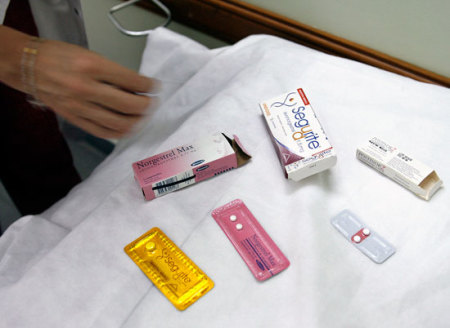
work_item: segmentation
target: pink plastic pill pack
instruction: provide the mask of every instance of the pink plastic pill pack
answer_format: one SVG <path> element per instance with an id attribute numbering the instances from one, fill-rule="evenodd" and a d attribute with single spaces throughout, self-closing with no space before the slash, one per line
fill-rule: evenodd
<path id="1" fill-rule="evenodd" d="M 237 199 L 216 209 L 212 212 L 212 216 L 219 225 L 247 265 L 257 280 L 262 281 L 271 277 L 287 268 L 290 264 L 288 260 L 242 201 Z"/>

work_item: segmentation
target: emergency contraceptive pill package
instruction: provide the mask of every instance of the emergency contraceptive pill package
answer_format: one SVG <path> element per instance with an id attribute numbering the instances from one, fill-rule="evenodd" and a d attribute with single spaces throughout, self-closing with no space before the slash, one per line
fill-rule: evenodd
<path id="1" fill-rule="evenodd" d="M 220 132 L 187 144 L 179 146 L 164 152 L 139 161 L 132 164 L 135 178 L 141 188 L 146 200 L 151 200 L 166 194 L 228 171 L 241 166 L 248 162 L 251 157 L 245 150 L 236 135 L 232 140 Z"/>
<path id="2" fill-rule="evenodd" d="M 231 242 L 257 280 L 262 281 L 268 279 L 287 268 L 291 264 L 243 202 L 242 200 L 237 199 L 216 209 L 212 212 L 212 216 Z"/>
<path id="3" fill-rule="evenodd" d="M 356 155 L 358 159 L 396 182 L 411 191 L 418 196 L 428 201 L 432 196 L 443 184 L 436 172 L 431 168 L 390 144 L 378 138 L 374 137 L 357 149 Z"/>
<path id="4" fill-rule="evenodd" d="M 168 299 L 178 310 L 184 310 L 196 301 L 214 287 L 213 281 L 176 245 L 159 228 L 155 227 L 134 241 L 127 245 L 124 249 L 128 255 L 153 283 Z"/>
<path id="5" fill-rule="evenodd" d="M 325 170 L 335 165 L 337 160 L 336 154 L 327 137 L 310 103 L 303 90 L 301 88 L 260 103 L 260 107 L 270 130 L 273 142 L 286 177 L 295 181 L 298 181 L 314 174 Z"/>
<path id="6" fill-rule="evenodd" d="M 393 246 L 385 239 L 377 233 L 368 228 L 366 224 L 361 221 L 358 216 L 348 210 L 344 210 L 331 219 L 331 224 L 353 245 L 373 261 L 379 264 L 384 262 L 396 252 L 395 247 Z"/>

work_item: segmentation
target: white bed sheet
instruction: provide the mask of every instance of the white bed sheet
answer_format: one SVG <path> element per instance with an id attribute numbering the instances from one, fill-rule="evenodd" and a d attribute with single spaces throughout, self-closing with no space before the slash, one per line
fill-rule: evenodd
<path id="1" fill-rule="evenodd" d="M 444 183 L 450 180 L 449 140 L 450 106 L 450 89 L 418 82 L 359 63 L 327 55 L 274 37 L 253 35 L 230 47 L 210 50 L 184 37 L 162 28 L 151 33 L 142 60 L 141 72 L 165 81 L 160 109 L 142 132 L 120 142 L 115 150 L 88 179 L 73 189 L 68 196 L 41 215 L 23 217 L 9 228 L 0 239 L 0 327 L 386 327 L 448 327 L 450 323 L 450 227 L 448 191 L 443 187 L 428 203 L 355 159 L 355 148 L 372 136 L 384 138 L 436 169 Z M 133 177 L 130 163 L 217 131 L 237 135 L 253 157 L 250 163 L 241 168 L 149 202 L 145 201 Z M 338 154 L 338 164 L 333 168 L 297 183 L 285 180 L 257 103 L 297 87 L 303 88 Z M 159 227 L 215 281 L 215 288 L 185 311 L 180 312 L 158 291 L 123 251 L 124 246 L 154 226 Z M 255 279 L 211 216 L 212 210 L 236 198 L 243 200 L 292 263 L 288 269 L 263 283 Z M 345 208 L 352 210 L 372 228 L 396 246 L 398 252 L 381 266 L 372 262 L 344 239 L 330 224 L 330 218 Z"/>

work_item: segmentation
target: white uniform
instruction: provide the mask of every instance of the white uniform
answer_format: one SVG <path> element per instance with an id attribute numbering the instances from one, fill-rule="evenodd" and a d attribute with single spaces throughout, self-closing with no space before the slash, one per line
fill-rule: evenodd
<path id="1" fill-rule="evenodd" d="M 87 47 L 87 39 L 84 26 L 81 5 L 79 0 L 29 0 L 31 9 L 40 37 L 47 39 L 64 41 Z M 10 0 L 0 0 L 0 23 L 3 23 L 7 8 L 9 4 Z"/>

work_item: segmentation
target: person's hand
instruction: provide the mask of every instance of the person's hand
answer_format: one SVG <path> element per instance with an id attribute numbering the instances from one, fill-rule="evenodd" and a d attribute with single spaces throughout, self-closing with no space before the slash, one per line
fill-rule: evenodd
<path id="1" fill-rule="evenodd" d="M 101 138 L 118 138 L 127 134 L 138 121 L 150 114 L 157 104 L 157 98 L 140 95 L 134 93 L 157 93 L 159 85 L 158 81 L 139 75 L 135 72 L 106 59 L 95 53 L 80 47 L 62 42 L 46 40 L 39 45 L 38 54 L 34 67 L 36 94 L 38 99 L 68 121 L 88 132 Z"/>
<path id="2" fill-rule="evenodd" d="M 33 74 L 33 96 L 73 124 L 94 135 L 104 138 L 118 138 L 128 133 L 138 121 L 151 114 L 157 103 L 157 98 L 144 95 L 139 95 L 135 93 L 147 93 L 154 94 L 158 92 L 159 81 L 142 76 L 99 55 L 81 47 L 58 41 L 46 40 L 37 44 L 38 52 L 31 70 Z M 29 92 L 30 86 L 25 86 L 23 78 L 24 67 L 23 60 L 23 49 L 30 44 L 31 36 L 2 25 L 0 25 L 0 81 L 22 92 Z"/>

